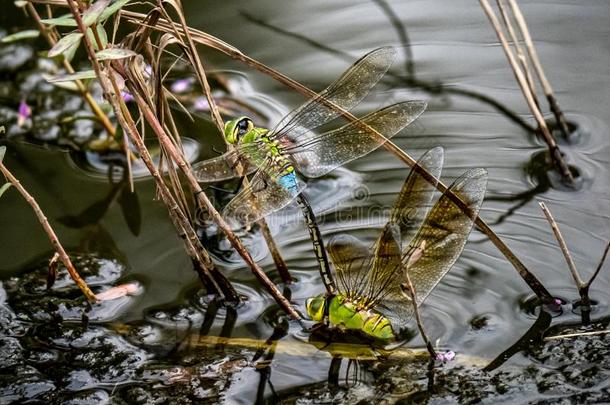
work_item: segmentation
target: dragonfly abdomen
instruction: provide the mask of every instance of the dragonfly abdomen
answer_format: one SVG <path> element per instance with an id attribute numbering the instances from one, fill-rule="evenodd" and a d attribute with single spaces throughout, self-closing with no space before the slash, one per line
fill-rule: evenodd
<path id="1" fill-rule="evenodd" d="M 330 301 L 330 306 L 328 311 L 329 317 L 329 321 L 334 325 L 350 329 L 359 330 L 377 339 L 388 340 L 396 338 L 390 321 L 384 316 L 376 311 L 364 309 L 360 309 L 358 305 L 345 297 L 339 294 Z"/>

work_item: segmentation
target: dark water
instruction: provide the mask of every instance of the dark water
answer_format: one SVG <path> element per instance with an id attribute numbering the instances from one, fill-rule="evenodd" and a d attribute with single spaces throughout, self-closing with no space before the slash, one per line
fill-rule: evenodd
<path id="1" fill-rule="evenodd" d="M 36 397 L 54 400 L 134 402 L 203 400 L 250 403 L 258 398 L 306 403 L 342 401 L 417 399 L 426 386 L 425 362 L 398 354 L 383 361 L 365 361 L 348 369 L 348 361 L 333 360 L 327 351 L 312 351 L 298 325 L 291 324 L 268 368 L 255 365 L 257 345 L 210 343 L 205 335 L 264 340 L 286 325 L 274 304 L 222 241 L 211 247 L 222 269 L 249 300 L 236 310 L 220 308 L 215 318 L 162 205 L 154 200 L 152 182 L 144 177 L 136 181 L 138 203 L 142 225 L 135 226 L 116 197 L 117 191 L 89 158 L 75 153 L 50 128 L 40 132 L 37 141 L 11 126 L 20 92 L 37 69 L 32 54 L 20 73 L 4 73 L 0 107 L 9 132 L 7 165 L 38 200 L 69 251 L 111 260 L 121 281 L 138 281 L 143 293 L 112 306 L 93 308 L 88 329 L 80 325 L 82 310 L 75 291 L 62 287 L 46 299 L 40 279 L 28 290 L 26 280 L 50 254 L 50 246 L 29 208 L 14 191 L 0 199 L 0 273 L 7 293 L 1 351 L 14 354 L 2 369 L 5 401 Z M 544 66 L 567 117 L 581 128 L 578 136 L 569 143 L 560 141 L 569 163 L 579 169 L 581 186 L 576 192 L 550 187 L 543 170 L 532 168 L 545 150 L 543 142 L 525 130 L 522 124 L 535 125 L 489 24 L 476 1 L 396 1 L 387 4 L 399 20 L 393 22 L 382 2 L 227 2 L 217 5 L 195 1 L 184 2 L 190 24 L 227 41 L 249 55 L 319 91 L 361 55 L 381 45 L 404 46 L 394 69 L 356 112 L 368 111 L 400 100 L 427 99 L 430 107 L 414 125 L 394 139 L 396 143 L 415 158 L 432 146 L 443 145 L 446 155 L 443 176 L 447 183 L 472 166 L 488 168 L 490 179 L 481 215 L 552 293 L 564 299 L 563 313 L 552 318 L 557 331 L 579 319 L 571 304 L 579 298 L 566 266 L 537 203 L 545 200 L 557 219 L 579 269 L 589 275 L 599 260 L 610 229 L 608 158 L 609 31 L 610 5 L 605 1 L 527 1 L 522 6 Z M 607 401 L 607 340 L 604 336 L 538 344 L 518 352 L 493 374 L 479 370 L 524 335 L 537 319 L 524 303 L 534 295 L 496 248 L 479 231 L 474 231 L 461 258 L 421 308 L 429 335 L 444 349 L 458 352 L 458 360 L 440 369 L 433 402 L 508 401 Z M 320 213 L 325 236 L 345 232 L 372 241 L 385 218 L 366 208 L 391 205 L 409 170 L 382 148 L 309 185 L 308 194 Z M 240 97 L 273 123 L 303 100 L 283 86 L 211 50 L 201 53 L 210 68 L 226 70 Z M 306 230 L 295 213 L 271 219 L 276 240 L 298 283 L 290 287 L 294 303 L 303 311 L 305 298 L 323 291 Z M 221 145 L 219 137 L 203 118 L 181 122 L 185 135 L 197 141 L 188 144 L 201 158 L 213 155 L 208 145 Z M 601 273 L 590 294 L 598 303 L 592 316 L 603 329 L 608 312 L 608 273 Z M 269 276 L 280 280 L 257 234 L 246 239 Z M 97 201 L 108 201 L 98 218 L 75 224 L 64 217 L 77 216 Z M 38 113 L 67 105 L 50 91 L 37 98 Z M 423 342 L 416 336 L 407 346 L 421 350 Z M 101 279 L 99 286 L 118 282 L 114 275 Z M 339 382 L 333 385 L 333 371 L 338 368 Z M 511 114 L 499 111 L 489 100 L 499 104 Z M 56 364 L 60 371 L 48 372 L 48 365 Z M 73 306 L 61 304 L 67 298 L 75 302 Z M 5 30 L 13 26 L 4 18 Z"/>

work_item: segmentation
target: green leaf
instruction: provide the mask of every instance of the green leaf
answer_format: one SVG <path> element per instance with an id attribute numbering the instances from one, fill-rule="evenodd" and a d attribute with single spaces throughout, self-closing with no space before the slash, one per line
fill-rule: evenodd
<path id="1" fill-rule="evenodd" d="M 56 18 L 44 19 L 40 20 L 44 24 L 54 26 L 61 26 L 76 27 L 77 23 L 76 22 L 71 14 L 67 14 Z"/>
<path id="2" fill-rule="evenodd" d="M 100 39 L 102 47 L 102 49 L 107 47 L 108 41 L 106 30 L 101 24 L 97 24 L 99 25 L 96 25 L 96 30 Z"/>
<path id="3" fill-rule="evenodd" d="M 6 151 L 6 147 L 4 146 L 0 146 L 0 163 L 1 163 L 4 157 Z"/>
<path id="4" fill-rule="evenodd" d="M 108 6 L 111 0 L 99 0 L 96 2 L 84 12 L 82 16 L 83 24 L 88 27 L 92 25 L 97 22 L 104 11 Z"/>
<path id="5" fill-rule="evenodd" d="M 71 33 L 60 39 L 49 51 L 48 54 L 49 57 L 54 57 L 62 54 L 66 54 L 74 53 L 75 49 L 79 47 L 83 34 L 81 33 Z"/>
<path id="6" fill-rule="evenodd" d="M 112 60 L 128 58 L 133 56 L 137 56 L 137 53 L 131 50 L 122 48 L 111 48 L 109 49 L 105 49 L 96 53 L 96 58 L 101 61 L 104 60 Z"/>
<path id="7" fill-rule="evenodd" d="M 24 30 L 8 36 L 4 37 L 0 40 L 0 42 L 5 43 L 13 42 L 19 40 L 33 38 L 37 38 L 40 34 L 41 33 L 37 30 Z"/>
<path id="8" fill-rule="evenodd" d="M 11 183 L 6 183 L 0 187 L 0 198 L 6 191 L 7 190 L 11 187 Z"/>
<path id="9" fill-rule="evenodd" d="M 101 15 L 99 19 L 100 21 L 104 21 L 110 17 L 119 10 L 131 0 L 117 0 L 111 5 L 107 7 Z"/>
<path id="10" fill-rule="evenodd" d="M 72 81 L 78 80 L 93 79 L 97 77 L 94 70 L 85 70 L 87 71 L 82 71 L 67 75 L 59 76 L 55 76 L 47 78 L 48 83 L 56 83 Z"/>

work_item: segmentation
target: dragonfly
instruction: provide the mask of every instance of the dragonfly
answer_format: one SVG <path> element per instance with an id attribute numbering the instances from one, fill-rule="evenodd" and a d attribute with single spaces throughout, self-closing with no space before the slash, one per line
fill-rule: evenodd
<path id="1" fill-rule="evenodd" d="M 227 180 L 244 175 L 254 174 L 248 187 L 244 187 L 224 208 L 223 216 L 233 228 L 241 228 L 285 207 L 294 200 L 301 206 L 319 264 L 323 280 L 327 289 L 334 290 L 335 286 L 328 269 L 328 261 L 321 235 L 312 209 L 303 193 L 305 185 L 300 176 L 315 178 L 323 176 L 340 166 L 371 152 L 412 122 L 426 109 L 426 102 L 417 100 L 400 102 L 383 108 L 338 128 L 318 134 L 316 130 L 341 115 L 334 106 L 344 110 L 349 110 L 358 105 L 390 67 L 396 56 L 396 51 L 391 47 L 383 47 L 371 51 L 356 62 L 333 83 L 314 97 L 282 118 L 273 129 L 257 127 L 249 117 L 240 117 L 226 122 L 224 130 L 224 136 L 231 149 L 220 156 L 197 163 L 192 168 L 199 182 L 209 183 Z M 378 132 L 377 136 L 371 130 Z"/>
<path id="2" fill-rule="evenodd" d="M 436 185 L 428 181 L 415 169 L 411 170 L 390 212 L 389 220 L 372 246 L 366 245 L 354 236 L 342 234 L 333 237 L 329 242 L 328 248 L 338 285 L 336 295 L 328 292 L 306 300 L 306 310 L 311 319 L 318 322 L 327 321 L 333 326 L 341 329 L 358 330 L 372 338 L 387 341 L 395 340 L 415 312 L 404 274 L 407 270 L 412 282 L 417 305 L 423 302 L 453 265 L 463 250 L 484 197 L 487 181 L 487 171 L 479 168 L 467 171 L 453 182 L 430 209 Z M 436 147 L 425 153 L 418 161 L 418 166 L 424 169 L 436 179 L 440 176 L 444 155 L 442 147 Z M 464 203 L 460 208 L 449 195 L 450 191 Z"/>

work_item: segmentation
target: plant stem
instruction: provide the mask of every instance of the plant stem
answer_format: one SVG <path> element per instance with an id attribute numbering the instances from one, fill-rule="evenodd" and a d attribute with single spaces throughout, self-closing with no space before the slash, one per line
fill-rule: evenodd
<path id="1" fill-rule="evenodd" d="M 561 232 L 557 223 L 552 215 L 550 211 L 544 203 L 545 202 L 540 202 L 539 204 L 551 227 L 553 232 L 562 252 L 567 263 L 573 278 L 576 285 L 579 290 L 585 285 L 577 269 Z"/>
<path id="2" fill-rule="evenodd" d="M 68 255 L 59 240 L 57 236 L 37 202 L 27 191 L 2 162 L 0 162 L 0 170 L 6 178 L 18 191 L 34 211 L 38 219 L 51 242 L 60 259 L 66 268 L 71 277 L 89 302 L 96 302 L 95 294 L 90 289 L 87 284 L 80 276 L 78 272 L 73 265 Z"/>
<path id="3" fill-rule="evenodd" d="M 405 279 L 407 284 L 408 290 L 412 303 L 414 309 L 414 313 L 419 331 L 426 345 L 426 347 L 432 359 L 436 359 L 437 355 L 431 342 L 426 332 L 421 319 L 417 302 L 415 287 L 412 283 L 409 272 L 408 266 L 405 266 L 405 272 L 404 270 Z"/>
<path id="4" fill-rule="evenodd" d="M 181 212 L 175 201 L 165 186 L 160 175 L 152 163 L 152 161 L 137 132 L 132 132 L 135 128 L 135 123 L 131 122 L 132 125 L 126 125 L 129 134 L 131 134 L 135 144 L 139 144 L 142 149 L 143 154 L 141 155 L 149 169 L 153 169 L 151 172 L 157 181 L 158 185 L 162 183 L 162 186 L 158 188 L 166 198 L 168 209 L 176 214 L 176 218 L 181 222 L 180 224 L 183 231 L 189 233 L 190 224 L 186 218 Z M 112 102 L 113 98 L 109 88 L 105 80 L 105 76 L 97 59 L 91 42 L 88 36 L 84 35 L 83 40 L 87 53 L 107 99 Z M 79 13 L 76 5 L 73 0 L 67 0 L 70 10 L 76 21 L 79 29 L 83 33 L 87 32 Z M 198 239 L 193 231 L 190 235 L 189 243 L 195 247 L 202 246 L 197 244 Z M 211 261 L 210 257 L 200 259 L 204 271 L 209 268 L 208 266 Z M 121 108 L 117 108 L 115 103 L 115 113 L 122 116 Z M 229 296 L 233 295 L 237 296 L 236 292 L 231 293 L 232 287 L 227 292 Z M 117 88 L 115 86 L 115 93 L 118 98 Z M 206 252 L 203 248 L 197 252 Z M 186 244 L 187 251 L 189 251 L 189 244 Z M 112 82 L 114 78 L 108 79 Z M 230 286 L 227 279 L 226 284 Z M 202 254 L 207 256 L 207 252 Z M 127 113 L 126 116 L 131 117 Z M 207 266 L 205 262 L 209 262 Z"/>
<path id="5" fill-rule="evenodd" d="M 571 185 L 574 184 L 574 179 L 568 166 L 564 161 L 563 156 L 540 111 L 536 104 L 532 93 L 523 72 L 518 65 L 511 49 L 509 45 L 493 10 L 487 0 L 479 0 L 482 7 L 491 23 L 500 42 L 511 67 L 528 105 L 538 124 L 541 133 L 547 145 L 552 160 L 554 165 L 567 183 Z"/>
<path id="6" fill-rule="evenodd" d="M 85 85 L 79 80 L 74 80 L 79 91 L 93 112 L 98 118 L 100 122 L 105 129 L 109 136 L 115 137 L 116 131 L 114 126 L 110 121 L 108 117 L 101 109 L 99 105 L 95 100 Z M 52 48 L 55 44 L 56 40 L 48 34 L 47 27 L 42 22 L 40 16 L 32 3 L 29 1 L 27 5 L 29 14 L 30 13 L 37 25 L 39 30 Z M 69 74 L 75 73 L 74 69 L 68 60 L 64 59 L 63 62 L 64 67 Z"/>
<path id="7" fill-rule="evenodd" d="M 209 105 L 212 119 L 221 134 L 224 134 L 224 123 L 212 94 L 206 72 L 187 25 L 182 9 L 178 9 L 179 4 L 169 2 L 175 9 L 180 21 L 181 31 L 176 25 L 172 25 L 173 29 L 173 33 L 176 38 L 180 38 L 185 37 L 187 42 L 186 48 L 188 57 L 192 65 L 195 69 L 197 77 L 205 95 Z M 277 247 L 269 228 L 266 219 L 262 218 L 256 222 L 261 229 L 264 238 L 283 282 L 290 284 L 293 280 L 288 270 L 288 267 Z M 164 2 L 160 0 L 158 2 L 159 9 L 168 22 L 171 18 L 164 7 Z M 237 164 L 236 171 L 239 176 L 243 176 L 243 169 L 241 164 Z M 249 185 L 248 179 L 244 177 L 243 186 L 247 188 Z M 226 146 L 231 150 L 232 146 L 228 143 L 223 135 Z"/>
<path id="8" fill-rule="evenodd" d="M 509 0 L 513 13 L 522 33 L 528 52 L 542 86 L 543 91 L 549 103 L 551 111 L 552 111 L 560 128 L 566 139 L 569 139 L 570 132 L 564 115 L 558 104 L 551 86 L 544 72 L 536 50 L 523 15 L 516 1 L 517 0 Z"/>

